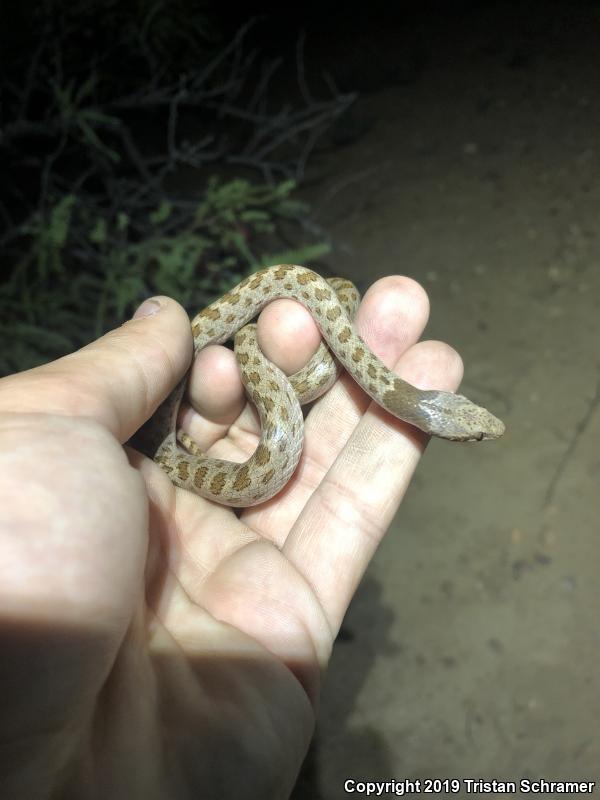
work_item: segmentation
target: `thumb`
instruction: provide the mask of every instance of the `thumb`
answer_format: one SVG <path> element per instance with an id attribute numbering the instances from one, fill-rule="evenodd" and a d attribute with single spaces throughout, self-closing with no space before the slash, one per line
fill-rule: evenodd
<path id="1" fill-rule="evenodd" d="M 192 340 L 188 316 L 180 304 L 168 297 L 158 296 L 144 302 L 129 321 L 76 352 L 42 366 L 4 378 L 0 383 L 0 412 L 47 413 L 91 417 L 110 430 L 120 442 L 126 441 L 155 410 L 186 372 L 191 359 Z"/>

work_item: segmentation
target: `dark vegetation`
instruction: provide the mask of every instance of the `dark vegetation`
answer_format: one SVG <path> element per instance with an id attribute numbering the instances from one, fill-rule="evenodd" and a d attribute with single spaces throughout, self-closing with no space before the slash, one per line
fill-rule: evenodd
<path id="1" fill-rule="evenodd" d="M 151 3 L 43 2 L 15 7 L 2 23 L 0 91 L 0 375 L 27 368 L 77 348 L 124 320 L 144 297 L 157 292 L 172 295 L 194 312 L 257 267 L 282 262 L 309 263 L 328 251 L 327 235 L 310 219 L 309 209 L 294 196 L 297 185 L 303 180 L 307 160 L 322 136 L 353 102 L 353 94 L 341 95 L 326 75 L 315 97 L 304 75 L 302 36 L 297 39 L 294 54 L 295 90 L 291 96 L 273 89 L 282 60 L 258 47 L 252 33 L 263 23 L 254 17 L 225 31 L 210 13 L 187 0 L 157 0 Z"/>

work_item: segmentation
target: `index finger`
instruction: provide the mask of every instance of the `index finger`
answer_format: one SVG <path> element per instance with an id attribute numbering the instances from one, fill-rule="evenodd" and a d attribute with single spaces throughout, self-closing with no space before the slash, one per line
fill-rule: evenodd
<path id="1" fill-rule="evenodd" d="M 1 381 L 0 412 L 17 410 L 27 413 L 54 413 L 92 418 L 111 431 L 120 442 L 126 441 L 151 414 L 185 373 L 191 359 L 192 343 L 189 319 L 183 308 L 172 299 L 160 296 L 145 302 L 131 320 L 79 350 L 42 366 L 6 377 Z"/>

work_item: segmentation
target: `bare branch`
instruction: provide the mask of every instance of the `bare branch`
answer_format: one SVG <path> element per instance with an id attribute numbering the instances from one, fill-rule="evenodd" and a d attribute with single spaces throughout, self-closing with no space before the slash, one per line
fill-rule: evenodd
<path id="1" fill-rule="evenodd" d="M 314 99 L 309 90 L 306 80 L 304 61 L 304 49 L 306 34 L 304 27 L 299 34 L 296 46 L 296 70 L 298 83 L 302 97 L 307 105 L 314 103 Z"/>

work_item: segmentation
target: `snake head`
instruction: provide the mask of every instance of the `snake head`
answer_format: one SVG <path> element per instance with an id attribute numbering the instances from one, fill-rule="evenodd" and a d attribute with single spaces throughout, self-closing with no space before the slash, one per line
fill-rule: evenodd
<path id="1" fill-rule="evenodd" d="M 503 422 L 486 409 L 473 403 L 467 398 L 461 395 L 442 391 L 430 390 L 424 392 L 419 404 L 424 417 L 427 421 L 427 427 L 421 427 L 428 433 L 446 439 L 454 441 L 479 441 L 487 439 L 496 439 L 502 436 L 505 431 L 505 426 Z"/>

